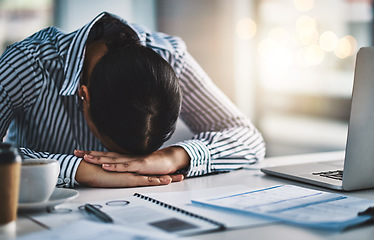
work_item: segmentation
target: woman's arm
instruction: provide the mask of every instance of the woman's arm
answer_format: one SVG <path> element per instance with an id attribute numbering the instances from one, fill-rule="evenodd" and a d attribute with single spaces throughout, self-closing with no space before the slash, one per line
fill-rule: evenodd
<path id="1" fill-rule="evenodd" d="M 219 89 L 215 86 L 207 75 L 190 55 L 186 52 L 185 61 L 185 66 L 180 75 L 180 82 L 183 92 L 183 101 L 181 114 L 181 118 L 196 135 L 190 140 L 175 144 L 185 149 L 191 159 L 190 167 L 187 176 L 192 176 L 201 175 L 216 171 L 222 171 L 236 169 L 248 164 L 258 161 L 264 158 L 265 152 L 265 146 L 263 138 L 259 132 L 255 127 Z M 232 158 L 237 156 L 237 160 Z"/>
<path id="2" fill-rule="evenodd" d="M 172 182 L 183 181 L 184 175 L 175 173 L 178 169 L 182 169 L 188 167 L 189 160 L 188 156 L 182 148 L 176 147 L 169 147 L 144 156 L 137 156 L 125 155 L 112 152 L 84 151 L 76 150 L 74 155 L 82 158 L 86 161 L 80 161 L 75 179 L 81 184 L 94 187 L 130 187 L 156 185 L 165 185 Z"/>

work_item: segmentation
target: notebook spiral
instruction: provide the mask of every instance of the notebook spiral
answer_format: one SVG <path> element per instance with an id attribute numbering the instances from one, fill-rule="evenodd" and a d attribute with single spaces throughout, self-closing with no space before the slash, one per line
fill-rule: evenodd
<path id="1" fill-rule="evenodd" d="M 194 218 L 199 219 L 203 221 L 208 222 L 214 225 L 218 226 L 219 231 L 220 230 L 224 230 L 225 229 L 225 225 L 221 223 L 203 216 L 193 213 L 183 209 L 169 204 L 153 198 L 139 193 L 134 193 L 133 197 L 134 196 L 156 204 L 162 207 L 167 208 L 171 210 L 176 211 L 183 214 Z"/>

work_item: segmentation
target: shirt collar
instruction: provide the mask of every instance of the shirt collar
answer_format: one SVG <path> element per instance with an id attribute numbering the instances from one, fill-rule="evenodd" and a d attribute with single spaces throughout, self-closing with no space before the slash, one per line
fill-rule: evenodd
<path id="1" fill-rule="evenodd" d="M 147 30 L 136 25 L 129 24 L 125 21 L 119 17 L 109 13 L 103 12 L 96 17 L 89 23 L 77 30 L 69 48 L 66 59 L 64 72 L 65 74 L 65 79 L 62 87 L 60 91 L 60 95 L 67 96 L 76 94 L 78 88 L 83 67 L 85 51 L 86 50 L 85 45 L 90 31 L 94 24 L 99 20 L 105 15 L 108 14 L 120 20 L 125 24 L 126 24 L 134 30 L 138 36 L 140 43 L 144 46 L 148 45 L 145 43 L 152 40 L 150 34 L 147 34 Z"/>
<path id="2" fill-rule="evenodd" d="M 80 29 L 77 30 L 68 50 L 64 71 L 65 79 L 62 87 L 60 91 L 60 95 L 66 96 L 75 94 L 78 86 L 83 66 L 85 50 L 85 44 L 89 33 L 93 25 L 105 15 L 105 12 L 100 14 L 89 23 L 84 26 Z"/>

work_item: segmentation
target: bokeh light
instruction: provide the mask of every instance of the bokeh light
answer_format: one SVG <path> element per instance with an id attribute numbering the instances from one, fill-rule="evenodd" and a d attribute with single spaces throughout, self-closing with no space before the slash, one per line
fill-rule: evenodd
<path id="1" fill-rule="evenodd" d="M 357 42 L 355 38 L 349 35 L 346 36 L 338 40 L 337 46 L 335 50 L 335 55 L 339 58 L 343 59 L 348 57 L 354 55 L 357 49 Z"/>
<path id="2" fill-rule="evenodd" d="M 338 38 L 334 32 L 330 31 L 326 31 L 322 33 L 319 39 L 319 44 L 321 48 L 322 49 L 327 52 L 331 52 L 335 50 L 337 46 L 338 40 Z"/>
<path id="3" fill-rule="evenodd" d="M 257 29 L 256 23 L 251 19 L 247 18 L 244 18 L 239 21 L 236 26 L 236 32 L 239 38 L 242 39 L 247 40 L 252 38 L 255 36 Z"/>

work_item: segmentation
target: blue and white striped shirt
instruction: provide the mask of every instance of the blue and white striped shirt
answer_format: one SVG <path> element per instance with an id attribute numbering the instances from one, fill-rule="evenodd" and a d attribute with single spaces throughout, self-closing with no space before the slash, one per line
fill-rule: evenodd
<path id="1" fill-rule="evenodd" d="M 105 151 L 103 145 L 90 132 L 84 118 L 83 113 L 78 106 L 80 102 L 77 93 L 82 70 L 85 51 L 85 44 L 90 30 L 94 24 L 107 13 L 102 13 L 89 23 L 80 29 L 71 33 L 65 33 L 54 27 L 46 28 L 23 40 L 8 47 L 0 59 L 0 139 L 3 139 L 9 129 L 7 141 L 17 144 L 26 158 L 50 158 L 59 160 L 61 168 L 58 183 L 70 188 L 78 184 L 75 180 L 75 174 L 81 159 L 73 155 L 74 149 Z M 220 90 L 215 85 L 187 51 L 184 43 L 181 39 L 161 33 L 151 32 L 145 28 L 122 21 L 135 31 L 143 45 L 151 48 L 169 62 L 178 76 L 183 95 L 182 107 L 180 117 L 195 135 L 191 140 L 188 140 L 175 144 L 184 148 L 190 156 L 191 160 L 187 176 L 194 176 L 203 175 L 211 172 L 229 170 L 239 168 L 251 162 L 263 159 L 265 154 L 265 146 L 262 136 L 248 119 L 244 117 Z M 233 156 L 243 156 L 242 160 L 221 158 Z"/>

